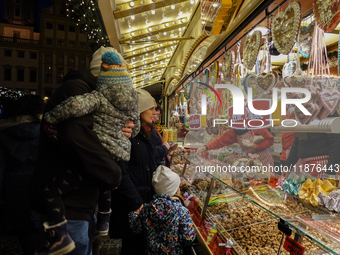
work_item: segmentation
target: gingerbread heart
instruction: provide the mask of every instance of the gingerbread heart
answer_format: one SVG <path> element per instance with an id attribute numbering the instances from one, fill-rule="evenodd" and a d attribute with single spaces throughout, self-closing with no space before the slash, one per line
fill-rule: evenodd
<path id="1" fill-rule="evenodd" d="M 308 124 L 316 118 L 320 111 L 320 107 L 315 103 L 312 101 L 309 102 L 304 104 L 301 104 L 313 115 L 305 115 L 299 108 L 295 107 L 295 116 L 299 121 L 302 124 Z"/>
<path id="2" fill-rule="evenodd" d="M 255 78 L 255 83 L 257 87 L 258 88 L 263 92 L 267 92 L 271 90 L 277 84 L 278 80 L 278 76 L 277 72 L 273 71 L 270 73 L 263 73 L 259 75 Z"/>
<path id="3" fill-rule="evenodd" d="M 225 81 L 228 81 L 228 83 L 231 79 L 233 72 L 234 65 L 235 55 L 234 51 L 229 51 L 224 55 L 222 63 L 222 72 L 224 76 Z"/>
<path id="4" fill-rule="evenodd" d="M 318 119 L 323 119 L 329 115 L 329 114 L 333 113 L 336 108 L 338 104 L 340 99 L 340 95 L 339 91 L 335 90 L 331 91 L 326 90 L 322 92 L 321 92 L 319 97 L 318 99 L 320 103 L 320 104 L 323 108 L 323 113 L 318 116 Z"/>
<path id="5" fill-rule="evenodd" d="M 262 35 L 260 31 L 256 31 L 251 35 L 249 35 L 247 36 L 243 46 L 243 63 L 246 68 L 250 70 L 252 70 L 253 67 L 256 61 L 260 48 L 261 39 Z"/>
<path id="6" fill-rule="evenodd" d="M 338 0 L 314 0 L 313 9 L 314 7 L 314 15 L 316 20 L 318 24 L 324 31 L 325 32 L 329 32 L 333 31 L 340 21 L 340 5 Z"/>
<path id="7" fill-rule="evenodd" d="M 298 40 L 298 48 L 299 52 L 303 57 L 308 58 L 309 58 L 311 52 L 312 40 L 312 34 L 314 30 L 315 21 L 314 21 L 308 26 L 302 26 L 300 29 L 300 34 Z"/>
<path id="8" fill-rule="evenodd" d="M 273 19 L 271 26 L 273 41 L 274 39 L 274 44 L 278 51 L 283 54 L 286 55 L 291 51 L 294 45 L 298 35 L 300 27 L 301 19 L 301 7 L 299 2 L 294 1 L 288 5 L 287 9 L 283 12 L 279 12 Z"/>
<path id="9" fill-rule="evenodd" d="M 244 89 L 246 93 L 247 94 L 248 94 L 248 90 L 252 89 L 252 94 L 254 99 L 257 99 L 263 96 L 263 91 L 258 88 L 257 89 L 256 83 L 256 79 L 257 75 L 250 73 L 243 79 L 243 83 Z"/>

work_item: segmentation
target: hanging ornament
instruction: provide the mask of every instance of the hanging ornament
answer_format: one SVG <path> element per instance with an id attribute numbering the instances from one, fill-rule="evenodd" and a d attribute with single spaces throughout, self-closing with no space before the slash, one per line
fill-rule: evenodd
<path id="1" fill-rule="evenodd" d="M 289 56 L 291 54 L 288 54 L 287 57 L 287 61 L 284 65 L 282 69 L 282 78 L 284 78 L 293 74 L 296 68 L 296 64 L 295 61 L 290 61 Z"/>
<path id="2" fill-rule="evenodd" d="M 295 1 L 289 4 L 287 8 L 284 12 L 279 12 L 273 19 L 271 26 L 272 34 L 275 46 L 280 53 L 287 55 L 292 49 L 296 41 L 299 32 L 301 21 L 301 7 L 299 3 Z"/>
<path id="3" fill-rule="evenodd" d="M 240 48 L 241 42 L 239 41 L 236 46 L 237 51 L 236 56 L 236 60 L 233 69 L 234 75 L 239 78 L 244 78 L 246 76 L 247 72 L 246 68 L 242 63 L 240 52 Z"/>
<path id="4" fill-rule="evenodd" d="M 266 49 L 266 53 L 265 57 L 266 63 L 265 67 L 261 74 L 257 75 L 255 79 L 256 87 L 260 90 L 265 93 L 267 93 L 278 84 L 279 78 L 279 76 L 277 72 L 272 70 L 271 63 L 271 56 L 269 53 L 270 45 L 272 45 L 268 43 L 268 36 L 267 34 L 264 48 Z M 263 62 L 261 70 L 263 69 L 265 61 L 263 59 Z"/>
<path id="5" fill-rule="evenodd" d="M 230 81 L 232 77 L 234 65 L 235 55 L 234 51 L 228 51 L 224 56 L 222 62 L 222 73 L 224 77 L 225 81 L 230 82 Z"/>
<path id="6" fill-rule="evenodd" d="M 310 83 L 308 78 L 307 73 L 301 70 L 300 59 L 299 54 L 297 53 L 294 55 L 296 56 L 295 60 L 296 64 L 296 68 L 294 72 L 283 77 L 284 84 L 289 87 L 306 88 Z M 291 93 L 286 97 L 291 98 L 302 98 L 305 96 L 295 93 Z"/>
<path id="7" fill-rule="evenodd" d="M 244 66 L 251 71 L 256 61 L 260 48 L 261 39 L 262 35 L 260 31 L 253 31 L 255 32 L 251 35 L 248 35 L 244 43 L 243 50 L 243 58 Z"/>
<path id="8" fill-rule="evenodd" d="M 314 4 L 313 5 L 315 18 L 317 22 L 317 23 L 324 31 L 325 32 L 329 32 L 333 31 L 340 21 L 340 5 L 339 0 L 314 0 Z"/>
<path id="9" fill-rule="evenodd" d="M 219 63 L 220 62 L 216 61 L 210 66 L 209 75 L 210 84 L 213 88 L 214 87 L 217 81 L 219 72 Z"/>
<path id="10" fill-rule="evenodd" d="M 314 32 L 315 21 L 313 21 L 313 22 L 308 25 L 310 26 L 302 26 L 300 29 L 300 33 L 298 41 L 298 48 L 299 52 L 303 57 L 308 58 L 309 58 L 311 50 L 312 40 L 313 37 L 312 36 L 313 30 Z"/>

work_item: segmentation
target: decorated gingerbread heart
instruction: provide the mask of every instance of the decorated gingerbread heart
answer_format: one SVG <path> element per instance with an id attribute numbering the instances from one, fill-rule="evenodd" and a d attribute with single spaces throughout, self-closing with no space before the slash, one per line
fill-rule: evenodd
<path id="1" fill-rule="evenodd" d="M 257 87 L 258 88 L 263 92 L 268 92 L 274 87 L 275 87 L 278 81 L 278 73 L 275 71 L 270 72 L 272 73 L 263 73 L 259 75 L 255 78 L 255 83 Z"/>
<path id="2" fill-rule="evenodd" d="M 273 41 L 274 39 L 274 44 L 278 51 L 283 54 L 286 55 L 291 51 L 294 45 L 298 35 L 300 27 L 301 19 L 301 7 L 299 2 L 295 1 L 290 3 L 287 8 L 284 12 L 280 12 L 273 18 L 271 26 Z"/>
<path id="3" fill-rule="evenodd" d="M 308 26 L 302 26 L 300 29 L 300 34 L 298 40 L 298 48 L 299 52 L 303 57 L 308 58 L 309 58 L 311 51 L 312 40 L 312 36 L 314 29 L 315 21 L 314 21 Z"/>
<path id="4" fill-rule="evenodd" d="M 260 48 L 261 39 L 262 35 L 260 31 L 253 31 L 255 32 L 251 35 L 249 35 L 247 36 L 243 46 L 243 63 L 246 68 L 250 70 L 252 70 L 253 67 L 256 61 Z"/>
<path id="5" fill-rule="evenodd" d="M 322 105 L 322 109 L 317 117 L 318 117 L 319 120 L 321 120 L 325 118 L 330 114 L 334 112 L 339 102 L 340 98 L 340 94 L 338 90 L 336 89 L 331 90 L 333 91 L 326 90 L 322 91 L 318 99 L 319 102 L 318 102 L 321 107 Z"/>
<path id="6" fill-rule="evenodd" d="M 256 85 L 256 79 L 257 75 L 250 73 L 243 79 L 243 83 L 244 89 L 247 95 L 249 90 L 252 90 L 252 94 L 254 99 L 257 99 L 263 96 L 263 91 L 259 89 Z"/>
<path id="7" fill-rule="evenodd" d="M 325 32 L 329 32 L 333 31 L 340 21 L 340 7 L 339 0 L 314 0 L 314 4 L 313 5 L 315 18 L 318 24 L 324 31 Z"/>
<path id="8" fill-rule="evenodd" d="M 229 51 L 224 55 L 222 63 L 222 71 L 225 81 L 229 82 L 231 79 L 233 73 L 234 65 L 235 56 L 234 51 Z"/>
<path id="9" fill-rule="evenodd" d="M 310 101 L 304 104 L 301 104 L 313 115 L 306 115 L 297 107 L 295 107 L 295 116 L 299 121 L 301 124 L 305 124 L 307 125 L 316 118 L 320 111 L 320 107 L 314 101 L 314 99 L 311 99 Z"/>

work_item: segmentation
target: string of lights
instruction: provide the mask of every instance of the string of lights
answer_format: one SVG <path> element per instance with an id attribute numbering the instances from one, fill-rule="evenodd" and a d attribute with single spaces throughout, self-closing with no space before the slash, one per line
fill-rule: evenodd
<path id="1" fill-rule="evenodd" d="M 106 34 L 105 34 L 99 21 L 98 13 L 99 9 L 98 4 L 98 0 L 66 0 L 66 7 L 67 17 L 70 17 L 76 24 L 80 29 L 80 31 L 88 36 L 88 41 L 93 52 L 101 46 L 106 46 L 110 45 L 110 42 Z"/>

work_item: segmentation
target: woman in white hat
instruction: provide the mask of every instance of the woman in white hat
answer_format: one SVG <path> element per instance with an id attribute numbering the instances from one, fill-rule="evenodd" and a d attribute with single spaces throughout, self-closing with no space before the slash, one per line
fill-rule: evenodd
<path id="1" fill-rule="evenodd" d="M 151 137 L 151 133 L 153 117 L 156 113 L 155 109 L 156 103 L 153 97 L 146 91 L 142 89 L 137 89 L 138 97 L 138 109 L 140 113 L 141 130 L 136 137 L 130 139 L 131 143 L 131 153 L 129 162 L 121 161 L 120 164 L 122 171 L 122 181 L 117 190 L 112 191 L 112 213 L 109 233 L 112 238 L 122 238 L 122 246 L 121 255 L 125 254 L 132 255 L 136 254 L 141 255 L 146 251 L 146 243 L 142 234 L 134 234 L 129 228 L 128 217 L 128 213 L 132 211 L 138 211 L 141 207 L 143 203 L 149 203 L 155 194 L 152 184 L 152 178 L 153 174 L 156 169 L 156 164 L 155 155 L 157 154 L 155 146 Z"/>

